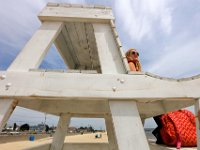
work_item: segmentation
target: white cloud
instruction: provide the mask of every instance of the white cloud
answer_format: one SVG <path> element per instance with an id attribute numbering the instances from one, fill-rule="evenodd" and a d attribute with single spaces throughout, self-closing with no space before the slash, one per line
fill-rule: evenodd
<path id="1" fill-rule="evenodd" d="M 85 3 L 85 0 L 40 0 L 34 1 L 26 0 L 22 0 L 16 1 L 9 0 L 5 1 L 2 1 L 0 7 L 0 15 L 4 17 L 1 17 L 0 30 L 0 42 L 10 45 L 14 44 L 16 48 L 20 48 L 20 49 L 24 46 L 27 41 L 40 25 L 40 22 L 37 16 L 42 9 L 49 2 L 55 2 L 60 3 L 58 2 L 67 3 Z"/>
<path id="2" fill-rule="evenodd" d="M 9 2 L 7 1 L 3 1 L 1 2 L 0 11 L 1 16 L 5 17 L 1 17 L 0 32 L 0 41 L 4 43 L 8 42 L 11 43 L 15 43 L 15 47 L 21 47 L 21 44 L 24 44 L 26 38 L 31 36 L 36 29 L 37 29 L 39 25 L 39 21 L 37 19 L 36 20 L 37 16 L 36 14 L 40 11 L 39 10 L 46 4 L 40 1 L 36 3 L 26 0 L 15 1 L 9 0 Z"/>
<path id="3" fill-rule="evenodd" d="M 182 77 L 194 75 L 200 73 L 199 69 L 200 63 L 199 57 L 200 55 L 200 51 L 198 50 L 200 38 L 198 32 L 199 34 L 199 21 L 198 2 L 189 3 L 185 2 L 180 4 L 174 1 L 170 0 L 153 0 L 149 1 L 143 0 L 125 0 L 127 1 L 116 0 L 114 5 L 116 18 L 116 22 L 119 24 L 118 29 L 123 36 L 122 43 L 125 43 L 124 47 L 128 49 L 128 46 L 135 47 L 142 51 L 140 54 L 143 61 L 144 71 L 152 72 L 162 76 L 173 77 Z M 190 54 L 188 57 L 188 52 Z"/>
<path id="4" fill-rule="evenodd" d="M 122 26 L 121 27 L 126 33 L 127 34 L 134 40 L 140 41 L 143 37 L 152 38 L 155 33 L 157 28 L 161 28 L 164 33 L 166 34 L 170 34 L 171 32 L 171 14 L 172 10 L 169 6 L 170 4 L 170 0 L 161 0 L 163 1 L 158 0 L 154 0 L 150 1 L 143 0 L 137 1 L 139 0 L 125 0 L 127 1 L 116 0 L 115 3 L 115 10 L 117 17 L 117 19 L 121 21 Z"/>
<path id="5" fill-rule="evenodd" d="M 15 57 L 12 55 L 16 55 L 24 46 L 39 27 L 40 26 L 40 22 L 37 16 L 39 13 L 45 6 L 48 2 L 61 3 L 59 2 L 66 3 L 85 3 L 85 0 L 59 0 L 61 1 L 55 0 L 40 0 L 34 1 L 26 0 L 22 0 L 16 1 L 9 0 L 5 1 L 2 1 L 0 7 L 1 22 L 0 25 L 0 42 L 1 48 L 0 46 L 0 51 L 4 51 L 3 54 L 6 55 L 10 55 L 7 57 Z M 54 59 L 50 59 L 51 63 L 53 63 L 55 67 L 56 65 L 56 61 L 53 62 Z M 55 57 L 53 54 L 51 57 Z M 4 45 L 4 47 L 1 46 Z"/>
<path id="6" fill-rule="evenodd" d="M 148 71 L 161 75 L 171 77 L 182 77 L 194 75 L 200 73 L 199 68 L 200 64 L 200 60 L 199 58 L 200 54 L 200 50 L 199 49 L 200 45 L 199 40 L 200 42 L 200 36 L 193 39 L 188 39 L 188 41 L 184 43 L 176 41 L 177 44 L 172 43 L 171 45 L 166 46 L 161 57 L 150 64 L 149 67 Z"/>

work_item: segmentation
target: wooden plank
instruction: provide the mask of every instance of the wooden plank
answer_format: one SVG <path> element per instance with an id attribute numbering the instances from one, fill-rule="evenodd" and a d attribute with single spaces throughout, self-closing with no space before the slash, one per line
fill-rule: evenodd
<path id="1" fill-rule="evenodd" d="M 55 41 L 55 45 L 62 57 L 65 63 L 68 67 L 68 69 L 74 69 L 75 67 L 75 61 L 72 59 L 75 57 L 72 57 L 71 51 L 68 46 L 68 45 L 65 40 L 62 32 L 61 32 Z"/>
<path id="2" fill-rule="evenodd" d="M 58 69 L 54 70 L 56 69 L 29 69 L 29 71 L 36 72 L 52 72 L 67 73 L 78 73 L 93 74 L 97 74 L 98 73 L 97 70 L 82 70 L 68 69 L 69 70 Z"/>
<path id="3" fill-rule="evenodd" d="M 112 29 L 113 35 L 117 43 L 120 56 L 121 56 L 122 61 L 127 73 L 130 71 L 130 68 L 127 61 L 124 51 L 122 48 L 122 45 L 117 32 L 116 29 L 115 25 L 114 20 L 110 20 L 110 25 Z"/>
<path id="4" fill-rule="evenodd" d="M 68 73 L 46 72 L 0 72 L 8 77 L 1 81 L 0 88 L 0 97 L 6 98 L 21 97 L 43 98 L 46 97 L 54 99 L 58 98 L 61 99 L 71 98 L 90 99 L 105 99 L 109 98 L 116 99 L 129 99 L 147 102 L 153 100 L 168 100 L 166 99 L 174 100 L 172 99 L 181 100 L 184 104 L 184 100 L 191 100 L 195 98 L 200 97 L 199 89 L 200 79 L 179 82 L 173 81 L 169 81 L 157 79 L 143 75 L 129 75 L 121 74 L 117 75 L 109 74 L 90 74 Z M 12 84 L 7 91 L 6 88 L 8 83 Z"/>
<path id="5" fill-rule="evenodd" d="M 17 102 L 17 101 L 10 99 L 0 99 L 0 133 L 7 122 L 12 113 L 16 106 Z"/>
<path id="6" fill-rule="evenodd" d="M 81 46 L 81 43 L 84 43 L 84 41 L 82 40 L 80 41 L 79 37 L 79 33 L 76 31 L 78 31 L 75 26 L 75 23 L 66 23 L 65 26 L 67 31 L 72 45 L 79 62 L 79 67 L 78 65 L 77 69 L 86 69 L 88 64 L 88 60 L 90 60 L 90 57 L 87 51 L 87 49 L 82 49 L 84 48 L 83 44 Z M 89 62 L 90 64 L 90 61 Z"/>
<path id="7" fill-rule="evenodd" d="M 95 24 L 95 23 L 93 24 L 95 36 L 97 44 L 98 51 L 101 67 L 102 73 L 107 74 L 121 74 L 126 73 L 126 70 L 123 65 L 121 57 L 119 53 L 118 48 L 111 29 L 110 25 L 106 24 Z"/>
<path id="8" fill-rule="evenodd" d="M 88 50 L 88 47 L 86 34 L 85 27 L 85 23 L 80 23 L 76 22 L 78 23 L 74 23 L 74 26 L 78 37 L 79 45 L 80 45 L 82 50 Z M 89 52 L 85 53 L 88 54 L 88 53 Z"/>
<path id="9" fill-rule="evenodd" d="M 114 19 L 111 9 L 106 9 L 92 8 L 94 9 L 88 8 L 83 8 L 65 7 L 58 7 L 46 6 L 38 16 L 41 21 L 52 21 L 77 22 L 108 22 L 111 20 L 109 19 Z"/>
<path id="10" fill-rule="evenodd" d="M 69 3 L 59 3 L 59 6 L 64 7 L 71 7 L 71 4 Z"/>
<path id="11" fill-rule="evenodd" d="M 95 5 L 94 8 L 106 9 L 104 8 L 107 8 L 103 5 Z"/>
<path id="12" fill-rule="evenodd" d="M 118 36 L 115 40 L 116 40 L 117 46 L 119 48 L 123 47 L 122 46 L 121 42 Z"/>
<path id="13" fill-rule="evenodd" d="M 59 6 L 59 3 L 53 3 L 50 2 L 46 4 L 48 5 L 46 6 L 57 7 Z"/>
<path id="14" fill-rule="evenodd" d="M 61 114 L 56 130 L 55 135 L 54 133 L 53 139 L 50 150 L 62 150 L 64 142 L 68 127 L 69 127 L 70 119 L 71 118 L 70 114 Z"/>
<path id="15" fill-rule="evenodd" d="M 72 39 L 71 39 L 68 31 L 67 30 L 66 26 L 64 26 L 62 30 L 62 33 L 64 37 L 66 43 L 68 47 L 68 49 L 66 50 L 68 50 L 71 57 L 73 58 L 74 62 L 74 68 L 72 69 L 77 69 L 78 67 L 79 65 L 80 67 L 80 63 L 77 56 L 75 52 L 75 49 L 72 44 Z M 68 54 L 69 53 L 67 51 L 63 49 L 62 52 L 63 53 L 67 53 L 62 55 L 68 55 Z M 67 57 L 64 58 L 67 59 Z"/>
<path id="16" fill-rule="evenodd" d="M 149 146 L 147 141 L 143 127 L 138 111 L 137 107 L 136 102 L 120 101 L 111 101 L 110 99 L 109 103 L 112 117 L 115 131 L 116 135 L 117 142 L 119 149 L 120 150 L 149 150 Z"/>
<path id="17" fill-rule="evenodd" d="M 90 48 L 88 44 L 89 44 L 88 42 L 88 38 L 86 34 L 86 29 L 85 25 L 86 27 L 85 23 L 74 23 L 75 29 L 78 36 L 78 42 L 80 46 L 80 49 L 78 49 L 77 54 L 79 56 L 81 64 L 85 64 L 86 69 L 93 69 L 92 67 L 93 63 L 92 65 L 93 61 L 92 63 L 91 51 Z M 85 63 L 81 63 L 83 62 L 85 61 Z"/>
<path id="18" fill-rule="evenodd" d="M 90 74 L 97 74 L 97 70 L 81 70 L 81 73 Z"/>
<path id="19" fill-rule="evenodd" d="M 23 71 L 27 71 L 31 68 L 38 68 L 41 62 L 42 61 L 53 42 L 60 32 L 62 28 L 62 23 L 60 22 L 44 22 L 40 28 L 38 30 L 32 37 L 14 61 L 8 69 L 8 71 L 16 71 L 14 70 Z"/>
<path id="20" fill-rule="evenodd" d="M 90 5 L 92 4 L 87 5 L 89 4 L 85 4 L 84 3 L 83 8 L 88 8 L 92 9 L 95 8 L 95 5 Z"/>
<path id="21" fill-rule="evenodd" d="M 87 37 L 88 43 L 89 43 L 90 53 L 92 59 L 92 63 L 93 67 L 91 68 L 95 69 L 100 73 L 101 71 L 99 57 L 97 49 L 96 40 L 95 38 L 93 25 L 90 23 L 86 23 L 85 25 Z"/>
<path id="22" fill-rule="evenodd" d="M 71 4 L 70 3 L 71 7 L 76 8 L 82 8 L 82 4 Z"/>
<path id="23" fill-rule="evenodd" d="M 197 150 L 200 150 L 200 99 L 197 99 L 195 103 L 195 107 L 196 121 L 196 126 L 197 140 L 197 147 L 198 145 Z"/>

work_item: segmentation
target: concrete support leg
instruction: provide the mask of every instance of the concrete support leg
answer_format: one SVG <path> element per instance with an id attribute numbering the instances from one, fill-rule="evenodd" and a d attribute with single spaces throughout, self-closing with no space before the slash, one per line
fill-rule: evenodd
<path id="1" fill-rule="evenodd" d="M 62 150 L 64 142 L 68 127 L 70 122 L 70 118 L 71 118 L 70 114 L 62 114 L 60 117 L 57 127 L 56 132 L 54 135 L 50 150 Z"/>
<path id="2" fill-rule="evenodd" d="M 30 69 L 38 68 L 40 64 L 44 58 L 47 53 L 49 49 L 60 32 L 63 26 L 63 23 L 61 22 L 43 22 L 41 26 L 37 31 L 32 37 L 22 50 L 17 57 L 9 67 L 7 71 L 27 71 Z"/>
<path id="3" fill-rule="evenodd" d="M 200 99 L 198 99 L 197 101 L 196 99 L 195 108 L 195 113 L 197 117 L 196 118 L 196 124 L 197 138 L 197 148 L 198 146 L 197 150 L 200 150 Z"/>
<path id="4" fill-rule="evenodd" d="M 106 115 L 105 117 L 105 121 L 107 133 L 109 145 L 109 150 L 118 150 L 116 138 L 114 129 L 113 125 L 112 118 L 110 115 Z"/>
<path id="5" fill-rule="evenodd" d="M 149 146 L 146 138 L 144 130 L 138 110 L 136 102 L 132 101 L 109 101 L 110 108 L 112 116 L 114 127 L 116 135 L 117 142 L 119 150 L 149 150 Z"/>
<path id="6" fill-rule="evenodd" d="M 17 104 L 17 101 L 10 99 L 0 99 L 0 133 L 7 122 L 10 116 L 15 108 Z"/>

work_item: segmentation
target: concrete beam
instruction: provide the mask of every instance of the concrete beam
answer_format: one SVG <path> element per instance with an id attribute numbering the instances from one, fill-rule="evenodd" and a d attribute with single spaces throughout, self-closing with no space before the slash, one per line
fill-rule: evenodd
<path id="1" fill-rule="evenodd" d="M 16 100 L 8 99 L 0 99 L 0 133 L 7 122 L 9 118 L 14 110 L 16 106 L 17 102 Z"/>
<path id="2" fill-rule="evenodd" d="M 56 130 L 56 131 L 53 137 L 53 142 L 52 142 L 50 150 L 62 150 L 63 148 L 63 146 L 64 142 L 68 127 L 69 127 L 70 120 L 71 116 L 68 114 L 61 114 Z"/>
<path id="3" fill-rule="evenodd" d="M 67 7 L 59 6 L 59 5 L 55 7 L 53 6 L 48 6 L 43 9 L 38 16 L 41 21 L 52 21 L 77 22 L 102 22 L 106 23 L 105 22 L 109 23 L 111 19 L 114 19 L 114 17 L 111 9 L 92 8 L 70 7 Z"/>
<path id="4" fill-rule="evenodd" d="M 75 99 L 73 98 L 82 99 L 124 99 L 135 100 L 139 102 L 148 102 L 162 99 L 163 100 L 191 100 L 200 97 L 199 86 L 200 82 L 200 78 L 193 80 L 177 82 L 178 81 L 170 81 L 153 78 L 146 75 L 128 75 L 122 74 L 118 75 L 108 74 L 85 74 L 71 73 L 41 72 L 0 72 L 0 75 L 4 75 L 7 76 L 6 79 L 2 80 L 0 86 L 0 98 L 15 98 L 19 97 L 30 98 L 34 98 L 61 99 Z"/>
<path id="5" fill-rule="evenodd" d="M 29 69 L 31 69 L 38 68 L 41 62 L 45 56 L 54 41 L 60 32 L 62 28 L 62 22 L 43 22 L 41 26 L 32 37 L 25 46 L 16 58 L 13 63 L 9 66 L 8 71 L 29 71 Z"/>

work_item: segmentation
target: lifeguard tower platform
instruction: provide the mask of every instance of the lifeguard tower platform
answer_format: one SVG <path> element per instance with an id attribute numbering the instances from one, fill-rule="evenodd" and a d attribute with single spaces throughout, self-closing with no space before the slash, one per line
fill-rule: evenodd
<path id="1" fill-rule="evenodd" d="M 0 72 L 0 131 L 6 123 L 16 106 L 20 106 L 34 110 L 60 116 L 53 142 L 49 144 L 33 148 L 36 150 L 149 150 L 150 147 L 144 132 L 143 123 L 145 119 L 157 115 L 189 106 L 195 105 L 196 115 L 199 110 L 200 86 L 200 76 L 177 80 L 173 79 L 164 78 L 144 72 L 130 72 L 114 23 L 114 18 L 111 8 L 100 6 L 96 6 L 61 4 L 48 4 L 38 16 L 42 23 L 40 27 L 7 70 Z M 83 144 L 79 143 L 73 144 L 63 142 L 66 134 L 71 117 L 95 117 L 105 118 L 107 132 L 109 143 Z M 41 70 L 37 69 L 48 50 L 53 43 L 55 44 L 64 61 L 69 68 L 67 72 L 61 71 Z M 198 120 L 197 119 L 198 145 L 198 150 L 200 150 L 200 137 Z"/>

